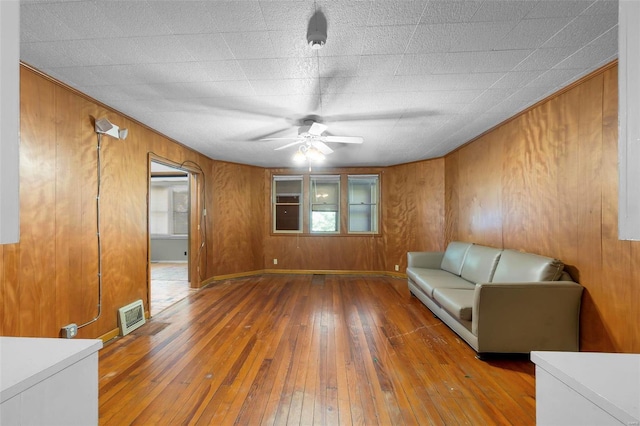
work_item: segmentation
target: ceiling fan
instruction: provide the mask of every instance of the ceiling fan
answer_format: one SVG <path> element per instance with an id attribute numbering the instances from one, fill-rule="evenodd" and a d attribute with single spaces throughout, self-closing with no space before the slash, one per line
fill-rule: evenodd
<path id="1" fill-rule="evenodd" d="M 307 110 L 307 114 L 301 117 L 283 117 L 289 122 L 288 126 L 257 135 L 253 135 L 241 138 L 245 140 L 254 141 L 271 141 L 278 140 L 291 142 L 274 149 L 281 150 L 294 146 L 299 145 L 293 159 L 301 163 L 308 162 L 309 164 L 323 160 L 327 154 L 331 154 L 334 150 L 326 144 L 329 143 L 362 144 L 364 140 L 362 136 L 336 136 L 325 133 L 328 127 L 324 122 L 354 122 L 392 120 L 397 120 L 401 117 L 406 118 L 420 118 L 430 115 L 429 111 L 417 110 L 389 111 L 335 115 L 315 115 L 323 112 L 323 94 L 320 74 L 318 74 L 317 95 Z M 307 35 L 308 46 L 312 49 L 317 51 L 323 47 L 327 41 L 327 19 L 321 10 L 316 10 L 309 20 Z M 235 111 L 276 118 L 283 118 L 276 114 L 265 112 L 266 107 L 258 111 L 247 106 L 237 106 L 233 108 L 227 108 Z M 292 125 L 297 128 L 297 136 L 291 137 L 274 137 L 290 130 Z M 325 73 L 322 79 L 329 81 L 337 75 L 336 71 Z"/>
<path id="2" fill-rule="evenodd" d="M 304 124 L 298 128 L 298 133 L 297 137 L 280 138 L 264 138 L 259 140 L 265 141 L 276 140 L 292 140 L 294 141 L 274 149 L 277 150 L 282 150 L 296 145 L 300 145 L 296 153 L 293 158 L 296 161 L 302 162 L 306 160 L 313 161 L 319 161 L 323 160 L 325 155 L 331 154 L 334 150 L 325 143 L 342 143 L 359 144 L 363 143 L 363 138 L 359 136 L 345 136 L 323 135 L 328 126 L 324 124 L 316 122 L 311 119 L 304 120 Z"/>

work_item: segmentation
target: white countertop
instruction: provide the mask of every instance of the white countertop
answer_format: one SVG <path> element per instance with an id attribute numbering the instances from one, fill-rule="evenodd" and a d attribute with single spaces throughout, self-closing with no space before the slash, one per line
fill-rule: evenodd
<path id="1" fill-rule="evenodd" d="M 561 381 L 620 421 L 626 424 L 637 424 L 640 420 L 640 354 L 595 353 L 585 352 L 555 352 L 533 351 L 531 355 L 531 361 Z"/>
<path id="2" fill-rule="evenodd" d="M 100 339 L 74 339 L 8 337 L 0 337 L 0 404 L 58 372 L 96 352 L 104 346 Z"/>

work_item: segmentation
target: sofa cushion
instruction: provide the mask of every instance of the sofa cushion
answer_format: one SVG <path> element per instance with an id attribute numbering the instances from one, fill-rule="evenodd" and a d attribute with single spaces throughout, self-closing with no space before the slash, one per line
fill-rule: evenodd
<path id="1" fill-rule="evenodd" d="M 430 278 L 441 277 L 449 277 L 453 275 L 448 272 L 444 271 L 440 269 L 431 269 L 425 268 L 409 267 L 406 271 L 408 277 L 414 282 L 419 281 Z"/>
<path id="2" fill-rule="evenodd" d="M 453 241 L 448 244 L 448 245 L 443 257 L 440 268 L 443 270 L 447 271 L 459 276 L 461 275 L 462 267 L 468 250 L 472 245 L 472 243 Z"/>
<path id="3" fill-rule="evenodd" d="M 562 275 L 564 265 L 560 260 L 529 253 L 524 253 L 508 249 L 503 251 L 499 260 L 492 282 L 497 283 L 512 282 L 522 282 L 553 281 L 558 280 Z"/>
<path id="4" fill-rule="evenodd" d="M 407 270 L 409 277 L 428 297 L 433 298 L 433 292 L 435 288 L 475 289 L 475 284 L 469 282 L 448 272 L 440 270 L 434 270 L 415 268 L 411 268 Z"/>
<path id="5" fill-rule="evenodd" d="M 453 316 L 461 320 L 472 321 L 472 310 L 475 291 L 473 289 L 438 288 L 434 290 L 434 298 L 442 307 L 446 311 Z"/>
<path id="6" fill-rule="evenodd" d="M 499 259 L 502 251 L 501 249 L 478 245 L 472 245 L 469 249 L 465 258 L 461 274 L 462 278 L 474 283 L 482 283 L 491 282 Z"/>

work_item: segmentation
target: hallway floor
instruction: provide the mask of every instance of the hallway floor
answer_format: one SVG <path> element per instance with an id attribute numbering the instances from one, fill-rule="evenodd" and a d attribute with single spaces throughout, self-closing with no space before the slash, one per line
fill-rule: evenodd
<path id="1" fill-rule="evenodd" d="M 192 292 L 197 291 L 190 288 L 188 278 L 188 264 L 185 262 L 181 263 L 151 263 L 151 302 L 150 313 L 152 317 L 168 307 L 189 295 Z"/>

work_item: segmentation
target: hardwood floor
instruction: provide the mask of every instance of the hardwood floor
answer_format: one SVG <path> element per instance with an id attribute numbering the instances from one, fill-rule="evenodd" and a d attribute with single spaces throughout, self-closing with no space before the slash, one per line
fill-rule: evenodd
<path id="1" fill-rule="evenodd" d="M 100 423 L 106 425 L 145 424 L 337 425 L 466 424 L 535 424 L 535 402 L 534 365 L 527 360 L 502 359 L 485 362 L 475 359 L 475 352 L 407 291 L 406 280 L 384 277 L 328 275 L 264 275 L 256 277 L 223 281 L 201 290 L 163 311 L 130 335 L 107 344 L 99 356 L 99 401 Z"/>

